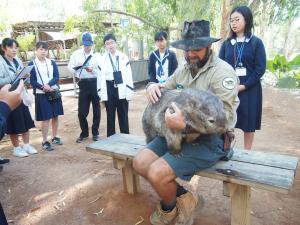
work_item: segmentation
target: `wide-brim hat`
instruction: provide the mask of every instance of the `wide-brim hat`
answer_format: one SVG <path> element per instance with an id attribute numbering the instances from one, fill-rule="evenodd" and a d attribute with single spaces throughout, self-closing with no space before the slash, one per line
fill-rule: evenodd
<path id="1" fill-rule="evenodd" d="M 216 38 L 210 37 L 210 25 L 209 21 L 203 20 L 195 20 L 191 22 L 186 21 L 185 20 L 183 29 L 181 33 L 181 37 L 182 39 L 171 43 L 171 46 L 175 48 L 181 49 L 186 51 L 193 50 L 198 50 L 204 48 L 205 48 L 212 43 L 213 43 L 220 40 L 220 38 Z"/>

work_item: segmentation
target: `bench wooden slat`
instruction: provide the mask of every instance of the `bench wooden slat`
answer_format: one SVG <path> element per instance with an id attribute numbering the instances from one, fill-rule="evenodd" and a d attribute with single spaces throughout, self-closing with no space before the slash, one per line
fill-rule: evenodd
<path id="1" fill-rule="evenodd" d="M 95 142 L 86 147 L 87 151 L 95 153 L 100 153 L 104 155 L 105 155 L 122 159 L 133 159 L 136 154 L 146 146 L 144 145 L 138 145 L 130 143 L 122 142 L 115 142 L 108 139 L 104 140 L 103 140 Z"/>
<path id="2" fill-rule="evenodd" d="M 93 143 L 87 147 L 88 151 L 93 151 L 94 150 L 99 151 L 103 151 L 103 154 L 108 154 L 106 155 L 111 156 L 112 152 L 117 153 L 120 157 L 122 153 L 126 159 L 129 155 L 132 159 L 138 151 L 138 149 L 144 149 L 146 144 L 145 141 L 145 137 L 125 134 L 116 134 L 106 139 Z M 274 167 L 295 170 L 297 166 L 298 158 L 296 157 L 271 153 L 268 153 L 256 151 L 249 151 L 245 150 L 235 149 L 234 154 L 231 160 L 233 161 L 237 161 L 269 166 Z M 131 143 L 132 145 L 127 146 L 122 145 L 125 143 Z M 104 153 L 107 148 L 109 148 L 108 152 Z M 128 147 L 128 149 L 123 149 L 124 147 Z"/>
<path id="3" fill-rule="evenodd" d="M 262 165 L 255 165 L 247 163 L 235 161 L 223 162 L 225 161 L 221 161 L 213 166 L 197 173 L 198 175 L 221 180 L 238 184 L 244 185 L 248 185 L 252 187 L 257 188 L 283 193 L 287 193 L 291 187 L 294 179 L 294 171 L 280 168 L 276 168 Z"/>
<path id="4" fill-rule="evenodd" d="M 234 154 L 231 160 L 245 162 L 256 164 L 269 166 L 274 167 L 282 168 L 286 169 L 295 170 L 297 166 L 298 158 L 296 157 L 285 155 L 281 155 L 273 153 L 269 153 L 251 150 L 252 151 L 238 149 L 234 149 Z"/>
<path id="5" fill-rule="evenodd" d="M 221 161 L 212 167 L 198 173 L 198 175 L 249 186 L 283 193 L 287 193 L 291 189 L 297 165 L 298 159 L 297 157 L 281 155 L 272 153 L 263 153 L 265 152 L 239 150 L 235 149 L 232 159 L 228 162 Z M 141 150 L 145 148 L 145 138 L 141 136 L 130 135 L 126 134 L 116 134 L 108 138 L 91 144 L 87 148 L 88 151 L 126 160 L 131 159 Z"/>
<path id="6" fill-rule="evenodd" d="M 120 134 L 116 134 L 109 137 L 107 139 L 114 142 L 120 142 L 131 143 L 145 146 L 146 144 L 145 138 L 144 136 L 140 136 L 129 134 L 131 135 L 126 134 L 118 133 Z"/>

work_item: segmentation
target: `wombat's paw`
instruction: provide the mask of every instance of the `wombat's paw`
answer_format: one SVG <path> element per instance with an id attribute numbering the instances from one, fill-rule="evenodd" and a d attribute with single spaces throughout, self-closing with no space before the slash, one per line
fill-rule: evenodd
<path id="1" fill-rule="evenodd" d="M 193 134 L 189 134 L 185 136 L 185 141 L 188 143 L 192 143 L 196 141 L 200 135 L 199 133 L 191 133 Z"/>
<path id="2" fill-rule="evenodd" d="M 181 153 L 181 146 L 177 146 L 171 145 L 172 146 L 168 146 L 169 152 L 173 155 L 177 155 Z"/>

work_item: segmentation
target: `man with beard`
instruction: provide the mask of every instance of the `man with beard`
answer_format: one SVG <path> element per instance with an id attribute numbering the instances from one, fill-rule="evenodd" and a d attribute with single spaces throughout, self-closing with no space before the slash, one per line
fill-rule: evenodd
<path id="1" fill-rule="evenodd" d="M 223 136 L 217 135 L 202 135 L 192 144 L 182 142 L 182 154 L 174 156 L 168 152 L 166 141 L 163 137 L 157 137 L 147 145 L 146 149 L 142 150 L 134 159 L 133 166 L 137 173 L 149 181 L 161 199 L 156 209 L 149 219 L 152 225 L 166 225 L 175 222 L 178 224 L 192 224 L 193 221 L 192 214 L 199 204 L 199 197 L 187 190 L 176 182 L 177 177 L 189 181 L 197 171 L 210 167 L 227 155 L 224 145 L 224 141 Z M 181 35 L 183 39 L 170 43 L 173 47 L 184 50 L 184 52 L 187 63 L 183 68 L 176 70 L 173 76 L 168 79 L 165 85 L 154 83 L 148 84 L 146 91 L 149 100 L 153 103 L 159 101 L 162 88 L 171 89 L 180 89 L 193 88 L 201 90 L 212 90 L 223 102 L 228 122 L 227 127 L 232 131 L 236 122 L 236 109 L 239 103 L 238 96 L 237 98 L 239 81 L 234 71 L 230 65 L 220 59 L 211 49 L 211 44 L 219 40 L 210 36 L 209 22 L 204 20 L 196 20 L 198 21 L 185 22 Z M 167 109 L 165 115 L 165 120 L 168 127 L 175 130 L 180 130 L 183 132 L 191 132 L 190 128 L 186 126 L 185 118 L 174 102 L 172 104 L 173 111 Z"/>

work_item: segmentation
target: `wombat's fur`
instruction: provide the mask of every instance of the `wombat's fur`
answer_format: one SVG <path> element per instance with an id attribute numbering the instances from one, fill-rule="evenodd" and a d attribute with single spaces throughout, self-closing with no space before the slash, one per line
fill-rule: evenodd
<path id="1" fill-rule="evenodd" d="M 160 100 L 154 104 L 149 103 L 144 112 L 142 120 L 144 132 L 146 136 L 146 142 L 148 143 L 157 136 L 164 136 L 166 139 L 168 147 L 171 153 L 176 154 L 180 153 L 182 139 L 185 139 L 188 143 L 193 141 L 202 134 L 206 134 L 225 133 L 227 121 L 222 101 L 214 94 L 208 91 L 202 91 L 194 89 L 186 89 L 182 91 L 172 90 L 167 90 L 163 91 Z M 177 106 L 182 112 L 185 118 L 186 124 L 191 128 L 192 132 L 185 134 L 166 127 L 165 118 L 165 112 L 168 107 L 172 112 L 171 102 L 175 102 Z"/>

